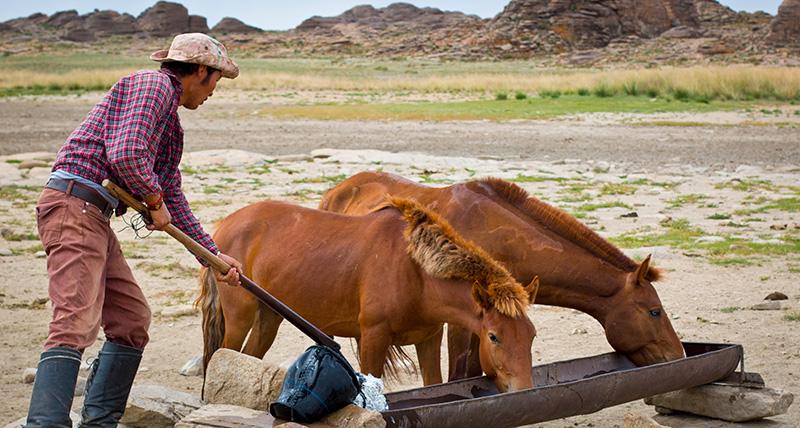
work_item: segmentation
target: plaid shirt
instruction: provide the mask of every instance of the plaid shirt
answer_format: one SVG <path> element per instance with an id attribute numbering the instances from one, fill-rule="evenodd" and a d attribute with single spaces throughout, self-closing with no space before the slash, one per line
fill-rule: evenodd
<path id="1" fill-rule="evenodd" d="M 59 151 L 53 169 L 65 171 L 98 183 L 108 178 L 141 199 L 146 194 L 161 193 L 172 217 L 172 224 L 216 254 L 218 250 L 212 239 L 202 228 L 198 220 L 193 214 L 181 189 L 181 175 L 178 168 L 183 150 L 183 132 L 177 112 L 183 87 L 177 77 L 168 71 L 141 71 L 121 79 L 90 112 L 81 124 L 68 138 Z"/>

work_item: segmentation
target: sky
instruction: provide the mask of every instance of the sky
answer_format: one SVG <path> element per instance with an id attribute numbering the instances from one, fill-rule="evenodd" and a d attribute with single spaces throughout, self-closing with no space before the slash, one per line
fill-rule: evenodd
<path id="1" fill-rule="evenodd" d="M 206 16 L 210 28 L 224 17 L 231 16 L 239 19 L 250 25 L 269 30 L 284 30 L 296 27 L 300 22 L 314 15 L 325 16 L 333 16 L 338 15 L 354 6 L 362 4 L 370 4 L 376 7 L 384 7 L 399 0 L 380 1 L 362 0 L 296 0 L 290 5 L 282 1 L 268 0 L 176 0 L 188 8 L 190 14 Z M 156 0 L 75 0 L 68 2 L 61 0 L 4 0 L 0 12 L 0 22 L 41 12 L 49 15 L 65 9 L 75 9 L 82 14 L 88 13 L 96 9 L 109 9 L 137 16 L 144 10 L 156 3 Z M 444 10 L 453 10 L 488 18 L 496 16 L 510 0 L 401 0 L 422 7 L 434 7 Z M 761 10 L 775 15 L 781 0 L 718 0 L 735 10 L 755 11 Z"/>

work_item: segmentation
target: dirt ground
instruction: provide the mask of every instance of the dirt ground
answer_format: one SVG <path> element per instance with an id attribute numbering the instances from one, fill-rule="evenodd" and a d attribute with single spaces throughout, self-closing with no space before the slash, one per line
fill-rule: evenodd
<path id="1" fill-rule="evenodd" d="M 628 233 L 654 237 L 666 231 L 673 220 L 684 219 L 704 232 L 682 247 L 661 243 L 625 251 L 637 259 L 652 252 L 656 265 L 667 270 L 666 279 L 656 284 L 666 310 L 682 340 L 744 344 L 747 370 L 762 373 L 768 386 L 800 394 L 800 257 L 796 245 L 800 229 L 796 203 L 782 206 L 779 201 L 800 198 L 800 137 L 796 128 L 765 125 L 747 126 L 748 114 L 670 115 L 657 120 L 688 120 L 716 123 L 720 126 L 664 127 L 637 125 L 631 121 L 656 119 L 616 115 L 581 116 L 546 122 L 401 123 L 281 121 L 252 117 L 245 113 L 258 107 L 245 99 L 221 97 L 196 112 L 181 112 L 186 134 L 186 153 L 182 164 L 185 190 L 198 216 L 207 227 L 239 207 L 264 198 L 287 200 L 314 207 L 331 183 L 362 170 L 379 169 L 436 185 L 486 176 L 516 179 L 534 195 L 575 213 L 587 200 L 576 201 L 570 193 L 578 184 L 589 201 L 606 206 L 583 212 L 582 220 L 605 236 L 616 237 Z M 56 150 L 96 100 L 90 97 L 0 100 L 0 227 L 3 231 L 0 248 L 12 254 L 0 257 L 0 353 L 0 424 L 25 415 L 32 386 L 22 383 L 23 369 L 36 366 L 49 321 L 45 259 L 38 256 L 33 209 L 39 188 L 44 182 Z M 176 243 L 158 234 L 138 240 L 119 218 L 111 222 L 154 312 L 151 337 L 136 383 L 159 384 L 200 395 L 201 378 L 179 376 L 178 369 L 201 350 L 200 315 L 189 307 L 197 293 L 196 262 Z M 574 310 L 536 305 L 529 312 L 539 332 L 533 346 L 535 365 L 611 351 L 598 322 Z M 653 408 L 638 401 L 581 416 L 540 424 L 545 427 L 621 427 L 626 412 L 655 416 Z M 266 359 L 278 363 L 293 359 L 311 342 L 285 322 Z M 763 251 L 736 258 L 717 257 L 692 242 L 712 242 L 722 237 L 743 245 L 757 244 Z M 655 417 L 660 423 L 675 427 L 725 427 L 737 425 L 685 416 Z M 800 405 L 795 403 L 788 413 L 747 427 L 793 427 L 800 421 Z M 776 290 L 788 295 L 780 310 L 760 311 L 750 309 Z M 418 378 L 408 377 L 387 386 L 394 390 L 422 385 Z M 20 162 L 37 159 L 42 166 L 19 170 Z M 96 355 L 101 338 L 84 356 Z M 347 339 L 340 339 L 352 357 Z"/>

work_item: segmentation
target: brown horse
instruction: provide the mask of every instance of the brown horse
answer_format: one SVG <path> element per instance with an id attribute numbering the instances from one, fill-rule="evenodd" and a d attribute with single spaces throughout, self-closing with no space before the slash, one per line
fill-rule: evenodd
<path id="1" fill-rule="evenodd" d="M 385 203 L 383 208 L 364 216 L 354 217 L 270 201 L 260 202 L 238 210 L 219 223 L 214 238 L 221 250 L 243 262 L 245 274 L 327 334 L 358 339 L 361 371 L 381 378 L 386 366 L 393 367 L 392 346 L 415 344 L 418 350 L 423 380 L 426 385 L 441 382 L 440 351 L 443 322 L 459 325 L 479 337 L 479 361 L 501 391 L 532 387 L 531 344 L 536 332 L 525 312 L 538 287 L 538 280 L 533 280 L 527 288 L 515 281 L 508 271 L 477 246 L 464 240 L 439 216 L 410 200 L 394 199 Z M 204 360 L 205 364 L 219 347 L 241 350 L 248 332 L 253 328 L 242 352 L 261 358 L 272 345 L 282 318 L 262 304 L 242 288 L 217 285 L 205 269 L 201 276 L 202 292 L 198 300 L 203 312 Z"/>
<path id="2" fill-rule="evenodd" d="M 526 191 L 512 183 L 492 178 L 439 188 L 427 187 L 391 174 L 374 172 L 362 172 L 347 179 L 326 193 L 320 205 L 321 209 L 354 215 L 368 212 L 383 201 L 387 194 L 415 199 L 443 216 L 466 238 L 471 240 L 508 268 L 516 279 L 525 283 L 538 274 L 542 283 L 537 303 L 572 308 L 587 313 L 601 323 L 611 346 L 638 365 L 647 365 L 684 357 L 684 351 L 654 288 L 651 283 L 660 277 L 660 271 L 651 266 L 649 257 L 638 265 L 614 246 L 568 214 L 528 195 Z M 450 367 L 450 379 L 481 374 L 474 354 L 475 344 L 469 345 L 469 335 L 459 328 L 448 328 L 448 344 Z"/>

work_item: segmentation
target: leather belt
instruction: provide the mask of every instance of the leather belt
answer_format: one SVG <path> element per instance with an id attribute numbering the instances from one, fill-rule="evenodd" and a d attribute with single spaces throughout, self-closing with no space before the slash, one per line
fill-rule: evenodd
<path id="1" fill-rule="evenodd" d="M 114 212 L 112 204 L 107 201 L 99 192 L 92 188 L 74 180 L 52 178 L 47 182 L 46 187 L 52 189 L 63 192 L 67 194 L 78 198 L 94 205 L 100 210 L 108 220 Z"/>

